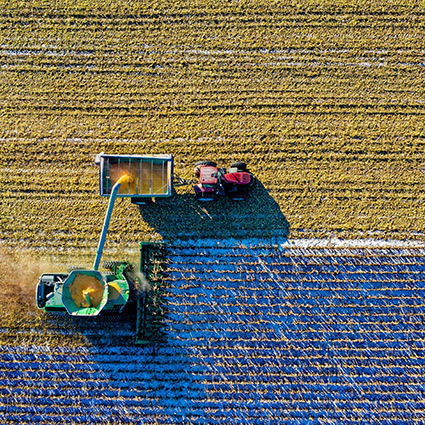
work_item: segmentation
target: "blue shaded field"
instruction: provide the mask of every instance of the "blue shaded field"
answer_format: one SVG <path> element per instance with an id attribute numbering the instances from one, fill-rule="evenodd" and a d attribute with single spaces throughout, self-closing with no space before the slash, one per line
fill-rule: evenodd
<path id="1" fill-rule="evenodd" d="M 192 247 L 183 244 L 170 247 L 168 256 L 166 342 L 142 348 L 124 342 L 114 343 L 114 324 L 103 327 L 103 339 L 96 339 L 97 329 L 81 331 L 92 342 L 85 347 L 0 346 L 0 423 L 227 423 L 243 424 L 376 423 L 425 423 L 425 278 L 424 249 L 333 248 L 289 248 L 267 245 L 245 247 L 241 245 Z M 130 342 L 131 326 L 126 331 Z"/>

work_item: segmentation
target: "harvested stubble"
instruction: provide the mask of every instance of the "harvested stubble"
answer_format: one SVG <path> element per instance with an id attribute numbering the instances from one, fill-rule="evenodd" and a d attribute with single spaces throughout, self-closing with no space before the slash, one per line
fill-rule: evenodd
<path id="1" fill-rule="evenodd" d="M 93 165 L 94 154 L 103 151 L 111 153 L 174 153 L 177 173 L 189 178 L 195 161 L 212 158 L 227 166 L 232 160 L 245 160 L 264 185 L 264 191 L 255 193 L 256 204 L 235 224 L 235 209 L 227 217 L 220 215 L 227 206 L 209 207 L 206 214 L 189 197 L 190 188 L 178 190 L 182 199 L 164 205 L 163 210 L 145 218 L 126 206 L 115 210 L 112 228 L 117 243 L 195 233 L 203 237 L 287 233 L 289 223 L 293 237 L 312 231 L 321 234 L 338 231 L 352 237 L 367 232 L 402 236 L 424 232 L 423 147 L 424 86 L 422 61 L 424 10 L 420 3 L 323 2 L 305 1 L 295 3 L 239 2 L 235 7 L 223 2 L 140 4 L 113 2 L 106 9 L 100 1 L 74 3 L 60 1 L 47 10 L 42 2 L 3 4 L 0 37 L 3 65 L 0 72 L 1 114 L 0 186 L 4 188 L 0 212 L 0 233 L 4 243 L 21 248 L 46 247 L 53 252 L 59 247 L 94 247 L 106 203 L 97 197 L 97 169 Z M 266 192 L 278 207 L 267 217 L 261 207 Z M 46 238 L 46 228 L 56 239 Z"/>

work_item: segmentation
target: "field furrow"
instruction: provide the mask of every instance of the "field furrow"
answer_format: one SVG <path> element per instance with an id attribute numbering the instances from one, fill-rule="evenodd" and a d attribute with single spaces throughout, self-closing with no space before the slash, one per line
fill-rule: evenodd
<path id="1" fill-rule="evenodd" d="M 355 420 L 406 421 L 419 423 L 425 419 L 424 388 L 425 337 L 423 327 L 425 320 L 424 288 L 425 265 L 422 247 L 395 247 L 351 246 L 348 240 L 345 247 L 313 247 L 314 241 L 274 243 L 252 240 L 241 241 L 202 241 L 196 249 L 190 242 L 172 243 L 168 249 L 165 305 L 167 313 L 162 321 L 166 337 L 162 344 L 143 347 L 131 346 L 132 327 L 121 321 L 109 324 L 74 322 L 73 331 L 82 341 L 72 346 L 67 343 L 66 322 L 54 324 L 55 318 L 51 317 L 43 332 L 54 336 L 48 347 L 35 338 L 31 345 L 15 345 L 6 337 L 7 329 L 0 333 L 0 398 L 4 407 L 0 413 L 10 423 L 27 423 L 34 413 L 45 423 L 57 423 L 72 415 L 76 424 L 109 419 L 119 423 L 141 423 L 142 418 L 167 423 L 195 422 L 219 423 L 226 418 L 233 423 L 265 423 L 275 416 L 277 423 L 300 423 L 308 417 L 321 421 L 351 423 Z M 20 328 L 20 333 L 35 336 L 29 324 Z M 63 327 L 63 343 L 56 330 Z"/>

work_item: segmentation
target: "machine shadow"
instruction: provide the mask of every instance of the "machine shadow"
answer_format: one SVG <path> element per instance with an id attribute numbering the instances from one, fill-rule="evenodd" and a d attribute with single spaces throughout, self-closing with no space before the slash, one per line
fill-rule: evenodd
<path id="1" fill-rule="evenodd" d="M 202 202 L 196 200 L 194 193 L 175 194 L 169 198 L 157 199 L 154 203 L 140 207 L 140 213 L 144 221 L 150 225 L 164 240 L 183 239 L 193 239 L 259 238 L 278 237 L 287 238 L 289 234 L 289 224 L 275 200 L 270 195 L 262 183 L 258 181 L 250 190 L 247 199 L 243 201 L 234 201 L 226 197 L 218 198 L 214 201 Z"/>
<path id="2" fill-rule="evenodd" d="M 139 207 L 142 219 L 158 234 L 166 241 L 194 239 L 210 239 L 287 238 L 289 233 L 289 224 L 276 201 L 270 195 L 262 183 L 257 181 L 244 201 L 234 201 L 226 197 L 222 197 L 210 202 L 199 202 L 193 192 L 175 193 L 172 197 L 159 199 L 150 204 Z M 167 244 L 144 241 L 141 245 L 141 270 L 146 276 L 151 285 L 151 291 L 142 312 L 137 310 L 137 305 L 131 305 L 121 314 L 101 314 L 97 317 L 77 318 L 73 322 L 73 330 L 92 345 L 102 347 L 110 345 L 133 344 L 136 336 L 150 347 L 158 347 L 168 342 L 166 319 L 169 312 L 167 296 Z M 146 328 L 139 331 L 135 321 L 142 314 Z"/>

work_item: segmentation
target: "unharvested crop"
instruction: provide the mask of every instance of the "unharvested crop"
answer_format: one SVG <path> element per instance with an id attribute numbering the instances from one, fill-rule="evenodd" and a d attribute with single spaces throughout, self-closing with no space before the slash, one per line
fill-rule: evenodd
<path id="1" fill-rule="evenodd" d="M 61 318 L 52 319 L 39 333 L 28 322 L 21 324 L 19 334 L 3 327 L 0 336 L 0 401 L 8 410 L 0 410 L 4 423 L 63 422 L 94 423 L 174 423 L 195 422 L 270 423 L 285 424 L 306 421 L 352 423 L 356 421 L 422 423 L 425 418 L 422 396 L 424 389 L 424 305 L 425 285 L 424 248 L 384 246 L 315 247 L 307 242 L 271 245 L 265 240 L 247 240 L 244 245 L 235 241 L 211 240 L 196 244 L 192 241 L 179 242 L 169 246 L 167 268 L 164 328 L 166 338 L 162 343 L 142 348 L 131 345 L 133 330 L 124 320 L 106 325 L 97 321 L 64 323 Z"/>
<path id="2" fill-rule="evenodd" d="M 421 1 L 306 0 L 294 1 L 105 1 L 98 0 L 0 1 L 0 242 L 3 253 L 0 257 L 0 423 L 249 423 L 424 423 L 424 248 L 394 247 L 318 248 L 277 244 L 285 238 L 330 236 L 422 239 L 425 228 L 424 152 L 424 7 Z M 247 202 L 235 204 L 223 199 L 211 205 L 198 205 L 190 187 L 178 187 L 174 196 L 140 210 L 127 200 L 116 202 L 105 249 L 107 260 L 137 260 L 138 241 L 164 238 L 170 243 L 163 305 L 165 338 L 162 343 L 142 348 L 132 346 L 133 322 L 122 319 L 107 325 L 100 320 L 86 322 L 36 311 L 33 291 L 39 275 L 45 271 L 66 271 L 68 265 L 91 267 L 107 204 L 98 194 L 98 171 L 93 158 L 102 151 L 111 154 L 174 154 L 176 173 L 189 180 L 195 161 L 213 160 L 224 166 L 234 161 L 244 161 L 259 181 Z M 243 244 L 226 238 L 257 237 Z"/>

